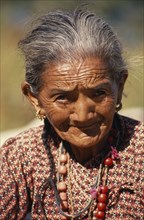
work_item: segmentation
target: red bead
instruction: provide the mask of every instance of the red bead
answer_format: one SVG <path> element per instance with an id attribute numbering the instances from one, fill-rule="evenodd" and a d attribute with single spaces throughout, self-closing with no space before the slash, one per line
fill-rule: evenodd
<path id="1" fill-rule="evenodd" d="M 101 202 L 106 203 L 107 199 L 107 198 L 106 194 L 100 194 L 98 197 L 98 201 Z"/>
<path id="2" fill-rule="evenodd" d="M 106 208 L 106 204 L 101 202 L 100 201 L 97 205 L 98 210 L 100 211 L 104 211 Z"/>
<path id="3" fill-rule="evenodd" d="M 108 187 L 107 186 L 103 186 L 101 187 L 101 191 L 103 194 L 107 194 L 108 192 Z"/>
<path id="4" fill-rule="evenodd" d="M 112 158 L 106 158 L 104 161 L 104 165 L 108 165 L 106 166 L 111 167 L 113 165 L 113 161 Z"/>
<path id="5" fill-rule="evenodd" d="M 99 219 L 103 219 L 105 215 L 106 214 L 102 211 L 97 211 L 96 213 L 96 217 Z"/>

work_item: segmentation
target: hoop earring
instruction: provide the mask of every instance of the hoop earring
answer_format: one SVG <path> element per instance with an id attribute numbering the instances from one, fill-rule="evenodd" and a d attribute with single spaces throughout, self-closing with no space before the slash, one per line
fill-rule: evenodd
<path id="1" fill-rule="evenodd" d="M 45 119 L 47 117 L 44 115 L 40 114 L 41 109 L 38 109 L 36 112 L 36 117 L 41 120 Z"/>
<path id="2" fill-rule="evenodd" d="M 122 108 L 122 103 L 121 102 L 117 104 L 116 107 L 116 112 L 120 111 Z"/>

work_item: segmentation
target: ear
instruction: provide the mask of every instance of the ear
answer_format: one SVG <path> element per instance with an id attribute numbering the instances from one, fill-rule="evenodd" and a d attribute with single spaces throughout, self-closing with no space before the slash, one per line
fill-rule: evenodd
<path id="1" fill-rule="evenodd" d="M 31 104 L 32 104 L 36 111 L 37 111 L 41 108 L 40 107 L 38 99 L 31 90 L 31 87 L 29 83 L 25 81 L 25 83 L 24 81 L 21 85 L 21 88 L 23 93 L 27 98 Z"/>
<path id="2" fill-rule="evenodd" d="M 124 91 L 124 86 L 128 76 L 128 72 L 129 71 L 125 70 L 121 72 L 122 77 L 121 78 L 119 82 L 118 83 L 118 94 L 117 103 L 118 105 L 121 101 L 122 99 L 123 89 Z"/>

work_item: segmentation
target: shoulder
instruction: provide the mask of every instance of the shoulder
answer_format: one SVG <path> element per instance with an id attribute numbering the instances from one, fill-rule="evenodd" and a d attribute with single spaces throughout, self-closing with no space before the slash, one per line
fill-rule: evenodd
<path id="1" fill-rule="evenodd" d="M 132 119 L 127 117 L 119 116 L 118 116 L 117 120 L 118 119 L 120 123 L 119 129 L 120 127 L 120 139 L 119 143 L 118 148 L 120 159 L 119 163 L 115 166 L 115 171 L 116 175 L 120 180 L 120 184 L 126 184 L 128 188 L 131 184 L 134 186 L 135 193 L 137 191 L 139 194 L 141 190 L 141 185 L 144 173 L 143 172 L 143 156 L 144 150 L 143 146 L 144 140 L 143 123 Z M 127 183 L 128 184 L 130 185 L 128 187 Z"/>
<path id="2" fill-rule="evenodd" d="M 138 121 L 127 117 L 122 116 L 118 116 L 120 121 L 120 133 L 122 134 L 120 138 L 121 139 L 119 149 L 121 152 L 121 156 L 123 156 L 125 162 L 127 162 L 129 160 L 134 164 L 138 164 L 136 163 L 142 164 L 142 156 L 144 152 L 143 144 L 144 142 L 144 129 L 143 122 Z"/>
<path id="3" fill-rule="evenodd" d="M 138 121 L 134 119 L 119 115 L 120 124 L 122 131 L 123 129 L 124 135 L 127 139 L 128 138 L 136 140 L 142 140 L 144 137 L 144 126 L 143 122 Z"/>
<path id="4" fill-rule="evenodd" d="M 120 119 L 123 131 L 123 140 L 122 138 L 120 149 L 122 158 L 124 159 L 123 162 L 125 164 L 131 165 L 130 166 L 131 171 L 137 170 L 138 171 L 138 175 L 140 176 L 140 172 L 142 172 L 142 167 L 144 150 L 143 146 L 144 140 L 144 129 L 143 122 L 140 122 L 127 117 L 119 116 Z"/>
<path id="5" fill-rule="evenodd" d="M 31 128 L 20 133 L 14 137 L 7 139 L 0 149 L 1 155 L 2 156 L 4 156 L 8 158 L 12 158 L 25 157 L 33 151 L 33 153 L 39 149 L 43 147 L 42 141 L 41 137 L 43 129 L 43 126 L 39 126 L 37 127 Z"/>
<path id="6" fill-rule="evenodd" d="M 8 139 L 0 149 L 0 156 L 1 154 L 0 163 L 0 169 L 4 176 L 5 176 L 11 173 L 13 176 L 16 182 L 17 182 L 21 181 L 21 177 L 24 181 L 26 180 L 29 186 L 33 186 L 33 180 L 39 178 L 44 178 L 49 176 L 50 170 L 50 160 L 48 156 L 47 150 L 43 144 L 42 137 L 43 126 L 39 126 L 39 127 L 29 129 L 19 134 L 12 138 Z"/>
<path id="7" fill-rule="evenodd" d="M 2 147 L 2 148 L 6 148 L 11 146 L 11 145 L 15 144 L 15 148 L 20 147 L 19 145 L 24 144 L 24 145 L 26 144 L 27 146 L 27 142 L 29 144 L 34 142 L 38 139 L 37 138 L 39 139 L 41 136 L 43 130 L 43 126 L 39 126 L 37 127 L 31 128 L 22 132 L 18 134 L 14 137 L 10 137 L 10 138 L 6 140 Z"/>

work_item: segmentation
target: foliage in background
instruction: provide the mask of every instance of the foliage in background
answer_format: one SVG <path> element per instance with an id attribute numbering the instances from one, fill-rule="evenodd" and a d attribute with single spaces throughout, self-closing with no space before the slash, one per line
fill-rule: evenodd
<path id="1" fill-rule="evenodd" d="M 22 94 L 20 86 L 22 81 L 24 80 L 24 63 L 23 58 L 17 48 L 17 43 L 23 35 L 24 31 L 24 23 L 28 21 L 32 15 L 36 14 L 44 13 L 47 11 L 58 9 L 73 9 L 82 4 L 87 3 L 89 4 L 88 8 L 92 9 L 109 22 L 113 26 L 114 26 L 124 45 L 124 48 L 130 52 L 124 56 L 130 61 L 129 76 L 125 90 L 127 97 L 123 97 L 123 104 L 124 108 L 139 106 L 142 107 L 144 98 L 144 82 L 143 65 L 139 65 L 144 62 L 138 58 L 143 55 L 143 31 L 144 33 L 143 24 L 143 1 L 139 0 L 98 0 L 81 1 L 75 0 L 60 0 L 51 1 L 47 0 L 23 1 L 2 1 L 1 3 L 1 130 L 4 130 L 18 127 L 26 124 L 36 116 L 32 108 Z M 131 57 L 137 57 L 138 61 L 136 59 Z"/>

